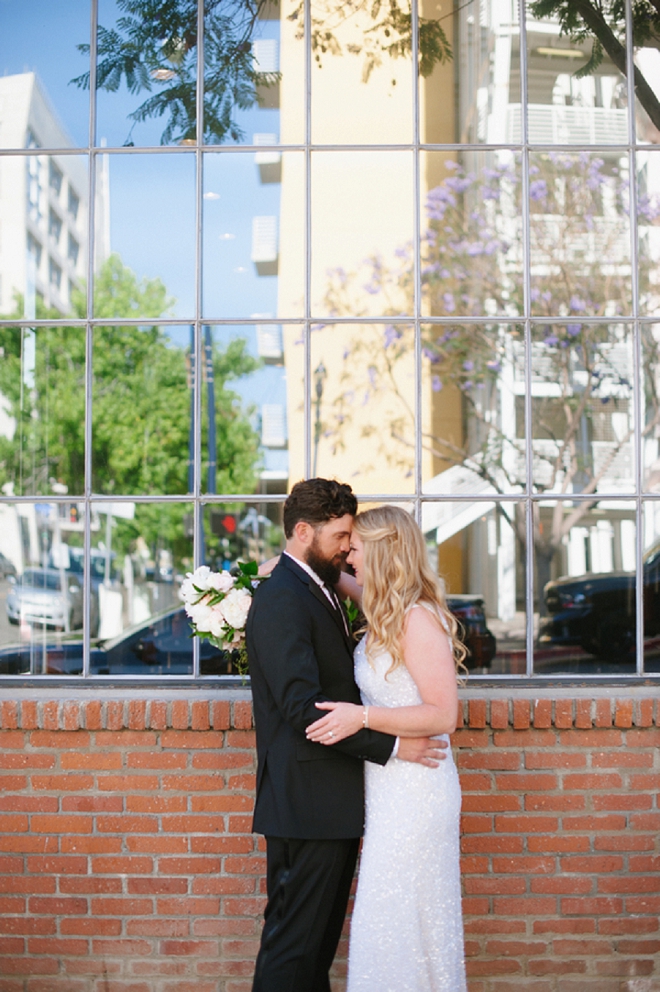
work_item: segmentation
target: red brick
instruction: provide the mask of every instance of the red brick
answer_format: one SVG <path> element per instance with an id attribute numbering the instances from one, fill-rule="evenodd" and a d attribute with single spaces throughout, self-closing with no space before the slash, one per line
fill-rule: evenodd
<path id="1" fill-rule="evenodd" d="M 599 873 L 608 873 L 621 871 L 623 867 L 623 858 L 619 856 L 593 855 L 588 856 L 572 857 L 565 857 L 560 859 L 560 865 L 562 870 L 568 872 L 581 872 L 588 873 L 592 876 Z"/>
<path id="2" fill-rule="evenodd" d="M 523 699 L 514 699 L 513 704 L 513 725 L 515 730 L 525 730 L 529 728 L 531 723 L 530 714 L 530 701 Z"/>
<path id="3" fill-rule="evenodd" d="M 583 933 L 595 933 L 596 928 L 594 919 L 558 919 L 534 921 L 532 927 L 534 933 L 568 933 L 572 934 Z"/>
<path id="4" fill-rule="evenodd" d="M 167 727 L 167 703 L 164 701 L 151 701 L 149 709 L 149 725 L 152 730 L 165 730 Z"/>
<path id="5" fill-rule="evenodd" d="M 60 760 L 62 769 L 77 770 L 85 769 L 100 770 L 115 770 L 121 768 L 123 756 L 120 752 L 107 752 L 63 751 L 60 756 Z"/>
<path id="6" fill-rule="evenodd" d="M 647 791 L 656 791 L 660 790 L 660 772 L 653 774 L 631 774 L 628 785 L 632 790 Z"/>
<path id="7" fill-rule="evenodd" d="M 59 803 L 58 797 L 54 796 L 51 797 L 42 795 L 38 796 L 33 796 L 23 793 L 16 795 L 0 796 L 0 810 L 6 812 L 57 812 Z"/>
<path id="8" fill-rule="evenodd" d="M 61 800 L 61 807 L 62 811 L 79 812 L 122 812 L 124 804 L 123 796 L 105 796 L 83 795 L 81 796 L 63 796 Z"/>
<path id="9" fill-rule="evenodd" d="M 656 939 L 652 940 L 622 940 L 618 942 L 617 949 L 620 954 L 633 955 L 641 954 L 656 955 L 660 954 L 660 940 Z"/>
<path id="10" fill-rule="evenodd" d="M 190 748 L 194 749 L 209 748 L 221 749 L 224 745 L 224 734 L 216 731 L 207 731 L 175 730 L 165 731 L 161 736 L 161 747 L 166 748 L 183 749 Z"/>
<path id="11" fill-rule="evenodd" d="M 524 732 L 524 736 L 519 732 L 511 730 L 494 732 L 493 737 L 493 742 L 495 746 L 504 748 L 525 746 L 525 748 L 538 747 L 551 747 L 555 745 L 557 741 L 557 736 L 555 732 L 550 730 L 539 730 L 535 729 Z"/>
<path id="12" fill-rule="evenodd" d="M 186 897 L 180 898 L 157 899 L 157 911 L 159 916 L 177 916 L 181 915 L 190 916 L 218 916 L 220 905 L 219 899 Z"/>
<path id="13" fill-rule="evenodd" d="M 486 727 L 487 723 L 487 705 L 485 700 L 481 699 L 470 699 L 468 702 L 468 724 L 471 729 L 482 729 Z"/>
<path id="14" fill-rule="evenodd" d="M 620 775 L 615 773 L 606 774 L 600 773 L 575 773 L 573 774 L 565 774 L 562 779 L 562 788 L 565 790 L 571 790 L 589 792 L 596 790 L 615 789 L 622 788 L 623 783 Z"/>
<path id="15" fill-rule="evenodd" d="M 252 704 L 248 701 L 237 701 L 232 704 L 233 720 L 233 728 L 237 730 L 251 730 L 253 725 L 252 716 Z"/>
<path id="16" fill-rule="evenodd" d="M 616 894 L 635 894 L 660 892 L 660 877 L 656 874 L 645 877 L 641 877 L 637 875 L 610 875 L 596 879 L 599 893 Z"/>
<path id="17" fill-rule="evenodd" d="M 160 953 L 168 955 L 203 956 L 217 956 L 219 949 L 218 943 L 213 941 L 189 940 L 163 940 L 160 944 L 159 949 Z"/>
<path id="18" fill-rule="evenodd" d="M 508 700 L 491 700 L 490 705 L 490 726 L 494 729 L 506 729 L 509 724 L 509 704 Z"/>
<path id="19" fill-rule="evenodd" d="M 170 858 L 162 857 L 159 863 L 159 870 L 164 873 L 175 875 L 191 875 L 203 873 L 219 872 L 221 867 L 221 863 L 219 859 L 213 858 L 197 857 L 183 858 Z"/>
<path id="20" fill-rule="evenodd" d="M 0 775 L 0 791 L 7 792 L 22 791 L 27 788 L 28 780 L 26 775 Z"/>
<path id="21" fill-rule="evenodd" d="M 22 700 L 20 710 L 21 708 L 20 722 L 22 729 L 27 730 L 37 729 L 38 725 L 38 708 L 36 700 Z"/>
<path id="22" fill-rule="evenodd" d="M 137 747 L 146 748 L 155 747 L 157 744 L 157 735 L 151 731 L 131 731 L 127 729 L 118 731 L 112 730 L 100 731 L 96 733 L 95 738 L 96 745 L 103 748 L 110 747 L 118 747 L 123 749 Z"/>
<path id="23" fill-rule="evenodd" d="M 526 917 L 535 916 L 551 916 L 557 914 L 557 899 L 548 897 L 532 896 L 524 896 L 517 898 L 502 897 L 494 899 L 494 911 L 497 915 Z"/>
<path id="24" fill-rule="evenodd" d="M 207 751 L 192 755 L 192 766 L 196 769 L 222 769 L 253 768 L 255 763 L 254 756 L 251 752 L 234 752 L 226 750 L 224 751 Z"/>
<path id="25" fill-rule="evenodd" d="M 57 925 L 55 919 L 51 917 L 0 916 L 0 933 L 22 934 L 26 935 L 33 934 L 55 934 Z M 3 899 L 3 910 L 11 913 L 10 903 L 20 901 Z M 25 900 L 20 900 L 23 911 Z"/>
<path id="26" fill-rule="evenodd" d="M 60 892 L 64 894 L 89 895 L 100 894 L 104 895 L 115 894 L 121 894 L 124 888 L 121 877 L 107 877 L 84 875 L 77 876 L 61 876 L 58 880 Z"/>
<path id="27" fill-rule="evenodd" d="M 651 748 L 656 748 L 660 746 L 660 727 L 646 728 L 635 730 L 630 730 L 626 735 L 626 745 L 630 748 L 636 747 Z"/>
<path id="28" fill-rule="evenodd" d="M 63 815 L 57 816 L 53 815 L 51 816 L 32 816 L 30 824 L 30 829 L 31 833 L 63 834 L 80 833 L 91 833 L 93 824 L 91 816 L 84 816 Z"/>
<path id="29" fill-rule="evenodd" d="M 189 760 L 187 753 L 166 752 L 128 752 L 126 756 L 127 760 L 127 767 L 132 768 L 163 769 L 182 769 L 186 768 Z"/>
<path id="30" fill-rule="evenodd" d="M 106 704 L 106 718 L 105 723 L 108 731 L 119 731 L 126 726 L 124 716 L 125 705 L 123 701 L 117 700 L 109 700 Z"/>
<path id="31" fill-rule="evenodd" d="M 86 915 L 88 908 L 88 903 L 86 899 L 80 898 L 73 898 L 34 896 L 29 899 L 28 904 L 28 909 L 30 913 L 35 915 L 44 914 L 49 916 L 70 915 Z"/>
<path id="32" fill-rule="evenodd" d="M 623 745 L 623 736 L 619 729 L 600 729 L 596 728 L 589 730 L 562 730 L 559 736 L 559 744 L 563 747 L 595 748 L 604 747 L 615 747 Z"/>
<path id="33" fill-rule="evenodd" d="M 61 751 L 77 748 L 88 748 L 90 743 L 90 734 L 86 731 L 81 730 L 75 731 L 54 731 L 46 730 L 33 731 L 29 734 L 30 746 L 34 748 L 51 748 Z M 7 746 L 0 736 L 0 746 Z"/>
<path id="34" fill-rule="evenodd" d="M 461 787 L 463 792 L 477 792 L 490 791 L 492 786 L 492 782 L 491 778 L 488 774 L 466 773 L 461 773 Z"/>
<path id="35" fill-rule="evenodd" d="M 566 729 L 572 727 L 573 723 L 573 700 L 567 699 L 557 699 L 555 702 L 555 713 L 554 722 L 556 727 L 560 729 Z"/>
<path id="36" fill-rule="evenodd" d="M 146 729 L 146 700 L 136 699 L 128 701 L 128 718 L 127 725 L 130 730 L 141 731 Z"/>
<path id="37" fill-rule="evenodd" d="M 0 891 L 9 894 L 14 894 L 23 896 L 41 894 L 54 894 L 56 879 L 53 877 L 46 877 L 27 875 L 21 874 L 15 875 L 10 875 L 0 876 Z"/>
<path id="38" fill-rule="evenodd" d="M 86 955 L 88 952 L 88 944 L 87 940 L 81 939 L 66 939 L 59 937 L 46 937 L 41 936 L 28 938 L 28 953 L 33 954 L 80 955 Z"/>
<path id="39" fill-rule="evenodd" d="M 526 957 L 535 954 L 543 954 L 547 952 L 549 946 L 544 942 L 510 941 L 496 940 L 490 940 L 486 942 L 485 953 L 497 957 L 502 956 L 509 957 L 507 956 Z"/>
<path id="40" fill-rule="evenodd" d="M 180 699 L 172 702 L 171 707 L 171 725 L 174 730 L 186 730 L 189 726 L 189 708 L 188 701 Z"/>
<path id="41" fill-rule="evenodd" d="M 544 835 L 540 836 L 531 836 L 527 838 L 527 846 L 530 853 L 551 853 L 586 852 L 590 850 L 590 842 L 588 837 L 555 835 L 549 836 Z"/>
<path id="42" fill-rule="evenodd" d="M 93 873 L 104 874 L 150 874 L 153 870 L 153 860 L 148 857 L 113 856 L 109 857 L 96 857 L 92 858 L 91 869 Z"/>
<path id="43" fill-rule="evenodd" d="M 559 821 L 557 817 L 540 816 L 536 817 L 527 816 L 523 817 L 519 816 L 495 816 L 495 829 L 499 832 L 524 833 L 535 832 L 553 832 L 557 830 L 559 825 Z"/>
<path id="44" fill-rule="evenodd" d="M 653 801 L 651 795 L 636 795 L 632 793 L 620 793 L 622 794 L 600 795 L 596 795 L 592 796 L 592 802 L 594 810 L 643 810 L 652 808 Z"/>
<path id="45" fill-rule="evenodd" d="M 12 769 L 53 768 L 56 762 L 56 756 L 52 754 L 34 753 L 18 753 L 14 752 L 4 753 L 0 750 L 0 768 Z M 0 747 L 2 743 L 2 739 L 0 735 Z"/>
<path id="46" fill-rule="evenodd" d="M 633 702 L 631 698 L 630 700 L 617 700 L 616 703 L 614 723 L 616 727 L 624 728 L 628 728 L 632 727 L 633 721 Z"/>
<path id="47" fill-rule="evenodd" d="M 562 914 L 569 915 L 583 915 L 596 916 L 617 915 L 621 913 L 623 908 L 623 900 L 619 898 L 595 897 L 589 898 L 570 898 L 562 899 L 561 904 Z"/>
<path id="48" fill-rule="evenodd" d="M 616 935 L 625 934 L 654 933 L 658 931 L 659 922 L 657 918 L 652 916 L 646 917 L 641 917 L 638 916 L 630 918 L 604 919 L 598 921 L 598 931 L 605 934 Z"/>
<path id="49" fill-rule="evenodd" d="M 157 776 L 153 775 L 104 775 L 97 778 L 97 788 L 101 791 L 120 793 L 133 792 L 153 791 L 159 789 L 159 780 Z"/>
<path id="50" fill-rule="evenodd" d="M 19 709 L 18 702 L 11 700 L 4 700 L 0 702 L 0 724 L 3 730 L 7 731 L 17 729 L 19 724 Z"/>
<path id="51" fill-rule="evenodd" d="M 592 883 L 590 879 L 577 876 L 573 877 L 551 876 L 553 877 L 535 877 L 530 880 L 530 889 L 532 893 L 562 895 L 590 895 L 592 890 Z"/>
<path id="52" fill-rule="evenodd" d="M 61 725 L 63 730 L 68 731 L 77 731 L 80 726 L 80 708 L 79 703 L 72 701 L 63 701 L 61 708 Z"/>
<path id="53" fill-rule="evenodd" d="M 69 791 L 82 792 L 93 789 L 94 781 L 93 775 L 53 775 L 45 776 L 32 774 L 31 781 L 32 788 L 36 790 L 53 791 Z"/>
<path id="54" fill-rule="evenodd" d="M 467 751 L 459 753 L 457 763 L 460 771 L 465 769 L 474 770 L 480 769 L 513 771 L 520 767 L 521 759 L 521 754 L 515 751 L 479 752 L 473 753 Z"/>
<path id="55" fill-rule="evenodd" d="M 84 724 L 87 730 L 100 730 L 102 726 L 102 706 L 100 700 L 92 700 L 86 702 L 84 708 L 85 717 L 84 718 Z"/>
<path id="56" fill-rule="evenodd" d="M 637 831 L 660 831 L 660 812 L 652 813 L 632 814 L 629 819 L 629 824 L 631 829 Z"/>
<path id="57" fill-rule="evenodd" d="M 529 960 L 527 966 L 530 974 L 536 975 L 555 974 L 579 974 L 586 971 L 586 961 L 577 959 L 562 961 L 551 958 L 545 958 L 545 959 Z"/>
<path id="58" fill-rule="evenodd" d="M 254 731 L 229 731 L 226 735 L 226 746 L 238 749 L 254 749 L 256 745 L 256 736 Z"/>
<path id="59" fill-rule="evenodd" d="M 451 745 L 455 748 L 466 748 L 487 747 L 490 743 L 489 733 L 485 730 L 481 730 L 460 729 L 451 735 Z"/>
<path id="60" fill-rule="evenodd" d="M 62 837 L 61 842 L 61 848 L 63 853 L 74 853 L 89 854 L 100 853 L 107 854 L 121 851 L 122 841 L 120 837 L 78 836 L 71 837 Z"/>
<path id="61" fill-rule="evenodd" d="M 470 794 L 463 796 L 462 805 L 463 812 L 494 812 L 515 811 L 521 809 L 520 798 L 512 795 L 495 795 L 497 794 L 485 795 Z"/>
<path id="62" fill-rule="evenodd" d="M 28 817 L 24 815 L 0 815 L 0 834 L 4 833 L 13 834 L 19 834 L 27 832 L 28 828 Z"/>
<path id="63" fill-rule="evenodd" d="M 527 774 L 523 773 L 515 774 L 509 774 L 504 773 L 496 775 L 496 787 L 498 791 L 503 792 L 522 791 L 526 793 L 541 791 L 555 791 L 558 787 L 558 780 L 556 775 L 548 774 Z"/>
<path id="64" fill-rule="evenodd" d="M 639 752 L 629 752 L 621 749 L 616 751 L 594 752 L 591 755 L 591 761 L 592 767 L 602 767 L 606 768 L 613 767 L 651 767 L 653 763 L 653 756 L 651 753 Z"/>
<path id="65" fill-rule="evenodd" d="M 43 702 L 42 709 L 42 725 L 45 730 L 57 730 L 59 725 L 58 716 L 58 703 L 54 700 Z"/>
<path id="66" fill-rule="evenodd" d="M 548 874 L 553 872 L 555 868 L 555 862 L 553 858 L 533 857 L 523 857 L 494 857 L 492 860 L 492 869 L 494 873 L 499 874 L 507 873 L 530 874 Z"/>
<path id="67" fill-rule="evenodd" d="M 653 725 L 654 699 L 635 700 L 634 713 L 634 722 L 637 727 L 649 727 Z"/>
<path id="68" fill-rule="evenodd" d="M 533 714 L 533 721 L 535 729 L 550 729 L 552 726 L 552 700 L 548 699 L 538 699 L 534 701 Z"/>
<path id="69" fill-rule="evenodd" d="M 626 817 L 622 815 L 612 814 L 599 816 L 590 815 L 567 817 L 563 817 L 562 824 L 564 830 L 582 830 L 586 831 L 603 830 L 624 830 L 626 826 Z"/>
<path id="70" fill-rule="evenodd" d="M 230 776 L 227 782 L 227 787 L 230 791 L 237 790 L 241 790 L 253 792 L 256 787 L 256 774 L 253 773 Z"/>
<path id="71" fill-rule="evenodd" d="M 146 936 L 155 937 L 162 936 L 166 937 L 187 936 L 190 931 L 190 919 L 171 919 L 145 918 L 147 919 L 127 920 L 126 931 L 129 936 Z M 187 913 L 181 914 L 188 917 Z"/>
<path id="72" fill-rule="evenodd" d="M 165 832 L 188 834 L 197 833 L 225 833 L 225 821 L 223 816 L 196 816 L 188 814 L 183 816 L 163 816 L 161 820 L 161 829 Z"/>
<path id="73" fill-rule="evenodd" d="M 209 702 L 205 700 L 200 701 L 193 701 L 191 705 L 191 728 L 195 731 L 206 731 L 210 729 L 209 712 Z"/>
<path id="74" fill-rule="evenodd" d="M 195 854 L 204 854 L 217 853 L 221 854 L 232 853 L 246 853 L 254 850 L 254 840 L 250 837 L 218 836 L 211 837 L 205 836 L 197 837 L 193 836 L 190 840 L 191 851 Z"/>
<path id="75" fill-rule="evenodd" d="M 126 836 L 125 841 L 127 850 L 135 852 L 153 854 L 184 854 L 188 852 L 190 848 L 190 840 L 186 837 L 162 837 L 151 834 L 146 835 Z"/>
<path id="76" fill-rule="evenodd" d="M 147 940 L 125 939 L 124 938 L 115 940 L 109 939 L 99 938 L 92 941 L 92 947 L 93 953 L 105 957 L 117 956 L 122 958 L 130 956 L 145 955 L 152 953 L 152 946 Z"/>
<path id="77" fill-rule="evenodd" d="M 183 812 L 187 809 L 188 803 L 187 797 L 183 796 L 143 795 L 130 795 L 126 797 L 126 812 L 156 813 L 170 813 Z"/>
<path id="78" fill-rule="evenodd" d="M 595 726 L 604 728 L 612 726 L 612 703 L 610 699 L 600 699 L 596 701 Z"/>
<path id="79" fill-rule="evenodd" d="M 523 895 L 527 890 L 527 880 L 521 877 L 514 877 L 506 878 L 484 875 L 473 877 L 468 876 L 463 879 L 463 887 L 466 894 L 473 895 L 483 894 L 502 895 Z"/>
<path id="80" fill-rule="evenodd" d="M 108 816 L 98 817 L 96 823 L 98 831 L 102 833 L 154 833 L 158 831 L 158 821 L 156 817 L 150 816 L 124 816 L 118 817 Z"/>
<path id="81" fill-rule="evenodd" d="M 91 911 L 92 915 L 104 916 L 128 916 L 150 914 L 153 912 L 153 901 L 149 899 L 125 898 L 98 898 L 91 901 Z"/>
<path id="82" fill-rule="evenodd" d="M 62 856 L 48 855 L 46 856 L 29 856 L 27 859 L 27 871 L 32 873 L 55 874 L 87 874 L 87 861 L 86 857 L 80 856 Z"/>
<path id="83" fill-rule="evenodd" d="M 211 706 L 212 722 L 213 729 L 216 731 L 228 730 L 230 726 L 230 706 L 228 701 L 217 700 L 212 702 Z"/>
<path id="84" fill-rule="evenodd" d="M 571 752 L 558 750 L 559 751 L 531 752 L 525 753 L 525 768 L 530 769 L 555 768 L 568 768 L 585 767 L 586 763 L 586 755 L 582 753 Z"/>
<path id="85" fill-rule="evenodd" d="M 594 841 L 594 849 L 605 851 L 653 851 L 655 848 L 655 838 L 651 835 L 636 834 L 630 830 L 618 835 L 595 836 Z"/>
<path id="86" fill-rule="evenodd" d="M 584 729 L 591 728 L 593 723 L 592 712 L 592 701 L 588 699 L 578 699 L 576 702 L 575 725 L 577 729 Z"/>
<path id="87" fill-rule="evenodd" d="M 172 895 L 183 895 L 187 893 L 188 889 L 188 880 L 184 877 L 161 877 L 150 878 L 146 877 L 128 878 L 128 892 L 132 895 L 163 895 L 167 894 Z"/>

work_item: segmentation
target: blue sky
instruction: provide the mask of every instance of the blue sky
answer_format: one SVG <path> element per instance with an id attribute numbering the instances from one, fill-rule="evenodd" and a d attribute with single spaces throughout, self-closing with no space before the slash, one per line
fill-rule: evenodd
<path id="1" fill-rule="evenodd" d="M 160 278 L 176 301 L 173 314 L 184 321 L 194 318 L 195 234 L 195 155 L 109 155 L 111 247 L 140 278 Z M 279 214 L 280 185 L 261 185 L 253 154 L 207 155 L 204 182 L 204 316 L 215 318 L 246 318 L 254 314 L 277 313 L 277 277 L 258 277 L 250 259 L 252 216 Z M 90 7 L 88 0 L 0 0 L 0 72 L 4 75 L 35 71 L 73 144 L 83 147 L 88 143 L 89 93 L 71 84 L 70 80 L 88 70 L 88 60 L 75 46 L 89 41 Z M 129 116 L 147 94 L 131 95 L 123 85 L 116 93 L 100 92 L 97 107 L 97 135 L 110 147 L 123 145 L 131 130 Z M 283 402 L 285 393 L 283 369 L 269 367 L 239 385 L 247 402 Z M 241 112 L 239 122 L 249 143 L 256 132 L 279 133 L 279 112 L 257 108 Z M 150 120 L 134 127 L 130 135 L 136 146 L 159 145 L 164 120 Z M 112 28 L 118 11 L 113 0 L 99 0 L 99 24 Z M 260 22 L 260 36 L 277 37 L 278 21 Z M 245 335 L 255 349 L 255 332 L 234 327 L 226 333 Z"/>

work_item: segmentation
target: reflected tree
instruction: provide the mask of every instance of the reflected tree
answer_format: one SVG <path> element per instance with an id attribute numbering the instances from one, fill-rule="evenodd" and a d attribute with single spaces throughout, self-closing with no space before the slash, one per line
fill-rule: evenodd
<path id="1" fill-rule="evenodd" d="M 131 145 L 134 125 L 154 117 L 166 120 L 160 143 L 195 141 L 196 135 L 196 109 L 198 46 L 198 0 L 115 0 L 121 14 L 114 28 L 98 27 L 96 87 L 115 93 L 123 83 L 132 94 L 151 93 L 129 116 L 133 124 L 124 144 Z M 252 47 L 259 20 L 276 0 L 204 0 L 204 141 L 212 144 L 244 138 L 235 113 L 259 104 L 258 89 L 276 84 L 280 74 L 260 71 L 254 59 Z M 323 0 L 312 16 L 312 47 L 318 64 L 326 53 L 358 55 L 364 57 L 364 80 L 386 58 L 411 57 L 413 38 L 411 0 Z M 420 73 L 428 76 L 436 64 L 451 58 L 451 48 L 439 19 L 419 19 Z M 358 16 L 369 25 L 357 39 L 342 40 L 342 27 Z M 302 2 L 289 16 L 303 31 L 304 7 Z M 89 71 L 71 81 L 79 87 L 90 88 Z M 78 45 L 80 52 L 89 53 L 89 45 Z"/>
<path id="2" fill-rule="evenodd" d="M 632 442 L 634 418 L 632 337 L 620 317 L 631 312 L 630 259 L 627 176 L 597 156 L 551 154 L 538 157 L 531 176 L 531 297 L 536 320 L 531 346 L 532 386 L 533 483 L 537 492 L 596 494 Z M 459 466 L 493 493 L 521 492 L 526 483 L 524 389 L 525 341 L 516 319 L 522 312 L 521 184 L 510 160 L 475 173 L 452 162 L 448 178 L 428 194 L 421 257 L 421 288 L 424 313 L 457 319 L 456 324 L 429 324 L 422 328 L 423 368 L 431 408 L 461 411 L 462 433 L 452 433 L 451 418 L 433 415 L 422 441 L 439 473 Z M 414 412 L 397 385 L 396 369 L 411 358 L 410 333 L 394 322 L 382 332 L 362 326 L 345 356 L 334 406 L 323 424 L 324 434 L 337 446 L 348 427 L 355 429 L 365 418 L 354 397 L 366 395 L 363 405 L 383 387 L 399 399 L 399 414 L 380 428 L 383 452 L 397 465 L 406 447 L 411 461 Z M 377 257 L 369 259 L 360 272 L 332 272 L 325 303 L 332 316 L 403 315 L 412 311 L 414 272 L 413 246 L 400 248 L 396 265 Z M 535 503 L 534 544 L 540 583 L 550 576 L 550 563 L 569 532 L 596 502 L 578 501 L 568 514 L 557 501 L 550 527 L 542 526 Z M 650 334 L 643 355 L 643 374 L 648 386 L 644 436 L 654 436 L 660 424 L 660 343 Z M 641 203 L 640 227 L 654 225 L 660 217 L 660 204 L 647 197 Z M 510 520 L 522 545 L 527 542 L 523 516 Z M 642 258 L 640 282 L 650 292 L 649 262 Z M 460 316 L 492 317 L 477 324 L 460 325 Z M 589 315 L 611 318 L 607 323 L 590 324 L 583 319 Z M 564 318 L 561 323 L 543 323 L 544 315 Z"/>

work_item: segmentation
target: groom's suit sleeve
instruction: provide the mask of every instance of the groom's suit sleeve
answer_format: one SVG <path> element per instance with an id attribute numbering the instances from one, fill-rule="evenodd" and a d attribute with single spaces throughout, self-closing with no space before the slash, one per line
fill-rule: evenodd
<path id="1" fill-rule="evenodd" d="M 314 704 L 324 701 L 333 701 L 321 688 L 318 663 L 312 639 L 312 616 L 300 608 L 300 599 L 287 587 L 276 588 L 270 587 L 267 596 L 254 603 L 257 608 L 251 630 L 252 644 L 261 660 L 260 669 L 283 719 L 304 736 L 307 727 L 323 714 Z M 359 759 L 385 764 L 391 755 L 396 740 L 393 736 L 365 729 L 333 745 L 333 750 L 338 750 Z M 278 636 L 272 636 L 275 629 Z"/>

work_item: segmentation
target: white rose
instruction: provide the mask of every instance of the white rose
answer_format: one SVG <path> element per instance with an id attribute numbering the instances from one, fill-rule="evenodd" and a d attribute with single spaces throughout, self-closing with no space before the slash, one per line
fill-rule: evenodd
<path id="1" fill-rule="evenodd" d="M 210 628 L 210 621 L 212 610 L 206 603 L 198 603 L 200 604 L 188 605 L 186 608 L 186 612 L 199 632 L 209 632 Z"/>
<path id="2" fill-rule="evenodd" d="M 181 586 L 180 591 L 180 597 L 185 602 L 190 602 L 195 600 L 199 595 L 193 586 L 192 573 L 187 573 L 186 577 Z"/>
<path id="3" fill-rule="evenodd" d="M 209 623 L 209 630 L 212 635 L 217 638 L 221 638 L 225 630 L 225 619 L 218 605 L 211 608 Z"/>
<path id="4" fill-rule="evenodd" d="M 228 571 L 214 572 L 209 577 L 209 587 L 219 592 L 227 593 L 233 588 L 234 580 Z"/>
<path id="5" fill-rule="evenodd" d="M 210 589 L 210 578 L 212 574 L 211 570 L 208 566 L 202 565 L 197 568 L 191 576 L 192 584 L 197 587 L 197 589 L 204 591 Z"/>
<path id="6" fill-rule="evenodd" d="M 251 604 L 251 595 L 244 589 L 232 589 L 219 605 L 228 624 L 234 628 L 240 628 L 244 627 Z"/>

